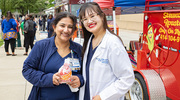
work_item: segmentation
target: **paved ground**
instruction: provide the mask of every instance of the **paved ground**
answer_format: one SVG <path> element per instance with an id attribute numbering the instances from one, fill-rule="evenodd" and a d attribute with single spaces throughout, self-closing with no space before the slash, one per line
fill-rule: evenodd
<path id="1" fill-rule="evenodd" d="M 23 63 L 27 56 L 23 56 L 24 51 L 25 52 L 24 48 L 17 48 L 15 51 L 17 55 L 18 56 L 6 56 L 5 54 L 4 47 L 0 47 L 0 100 L 27 100 L 27 98 L 30 92 L 32 85 L 28 82 L 26 81 L 22 75 L 22 71 Z M 120 35 L 123 40 L 125 45 L 128 47 L 129 41 L 132 40 L 138 40 L 138 37 L 140 32 L 135 31 L 131 31 L 125 30 L 120 29 Z M 38 31 L 36 35 L 37 40 L 42 40 L 40 39 L 46 38 L 47 34 L 48 33 L 40 32 Z M 23 36 L 21 36 L 21 41 L 23 44 L 22 40 L 24 40 Z M 10 51 L 11 53 L 11 50 Z"/>

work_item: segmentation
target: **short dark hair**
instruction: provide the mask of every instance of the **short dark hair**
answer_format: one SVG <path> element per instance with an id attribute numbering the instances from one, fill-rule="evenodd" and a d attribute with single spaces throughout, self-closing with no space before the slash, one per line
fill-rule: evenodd
<path id="1" fill-rule="evenodd" d="M 29 19 L 30 18 L 34 17 L 32 15 L 28 15 Z"/>
<path id="2" fill-rule="evenodd" d="M 32 20 L 33 20 L 33 16 L 32 15 L 28 15 L 29 19 Z"/>
<path id="3" fill-rule="evenodd" d="M 2 15 L 1 14 L 1 19 L 6 16 Z"/>
<path id="4" fill-rule="evenodd" d="M 47 17 L 50 19 L 54 18 L 53 17 L 53 15 L 51 14 Z"/>

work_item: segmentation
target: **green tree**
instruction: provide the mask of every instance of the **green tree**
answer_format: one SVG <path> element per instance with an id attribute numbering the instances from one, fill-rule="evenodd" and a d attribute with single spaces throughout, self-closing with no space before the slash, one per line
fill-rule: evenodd
<path id="1" fill-rule="evenodd" d="M 47 1 L 45 0 L 37 0 L 37 2 L 33 5 L 33 9 L 31 9 L 33 13 L 36 13 L 41 12 L 49 7 L 46 6 L 49 4 L 45 3 Z"/>
<path id="2" fill-rule="evenodd" d="M 26 0 L 16 0 L 15 3 L 15 4 L 13 8 L 18 10 L 22 15 L 26 15 L 25 14 L 27 11 L 28 10 L 27 7 L 28 6 Z"/>
<path id="3" fill-rule="evenodd" d="M 31 13 L 36 13 L 40 11 L 44 11 L 42 10 L 46 9 L 46 5 L 48 5 L 44 2 L 47 0 L 16 0 L 15 2 L 14 9 L 16 9 L 23 15 L 27 14 L 29 9 L 30 14 Z"/>
<path id="4" fill-rule="evenodd" d="M 53 7 L 54 7 L 54 6 L 53 2 L 56 0 L 48 0 L 49 4 L 48 3 L 48 8 Z"/>
<path id="5" fill-rule="evenodd" d="M 12 9 L 13 1 L 13 0 L 0 0 L 0 9 L 2 10 L 2 14 L 5 15 L 7 11 L 14 11 L 14 9 Z"/>
<path id="6" fill-rule="evenodd" d="M 2 14 L 5 14 L 6 8 L 6 0 L 0 0 L 0 9 L 2 10 Z"/>
<path id="7" fill-rule="evenodd" d="M 48 0 L 0 0 L 0 9 L 2 9 L 2 14 L 4 14 L 8 11 L 15 12 L 13 11 L 17 11 L 19 12 L 23 15 L 27 14 L 29 9 L 30 14 L 31 13 L 35 13 L 40 12 L 47 8 L 48 8 L 47 3 L 44 3 Z"/>

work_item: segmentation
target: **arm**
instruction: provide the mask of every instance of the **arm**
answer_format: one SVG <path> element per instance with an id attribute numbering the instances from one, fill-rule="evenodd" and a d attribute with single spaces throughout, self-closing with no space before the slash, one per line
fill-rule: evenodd
<path id="1" fill-rule="evenodd" d="M 82 59 L 81 54 L 82 50 L 82 46 L 78 44 L 76 47 L 78 48 L 79 54 L 78 54 L 80 65 L 81 67 L 79 71 L 78 69 L 77 75 L 80 81 L 80 86 L 81 88 L 84 84 L 84 79 L 82 75 Z"/>
<path id="2" fill-rule="evenodd" d="M 27 33 L 29 24 L 28 23 L 28 19 L 24 24 L 24 32 Z"/>
<path id="3" fill-rule="evenodd" d="M 23 33 L 24 29 L 23 31 L 24 22 L 21 22 L 20 27 L 22 34 L 23 36 Z"/>
<path id="4" fill-rule="evenodd" d="M 78 79 L 79 78 L 80 82 L 80 86 L 81 88 L 84 84 L 84 79 L 82 75 L 81 74 L 77 74 Z"/>
<path id="5" fill-rule="evenodd" d="M 84 79 L 82 75 L 80 74 L 75 74 L 77 75 L 72 75 L 70 78 L 71 82 L 67 82 L 67 84 L 74 88 L 79 88 L 83 86 L 84 84 Z"/>
<path id="6" fill-rule="evenodd" d="M 17 25 L 19 29 L 20 25 L 20 24 L 17 20 Z"/>
<path id="7" fill-rule="evenodd" d="M 13 29 L 16 30 L 17 24 L 15 20 L 13 18 L 12 23 Z"/>
<path id="8" fill-rule="evenodd" d="M 53 73 L 49 73 L 47 74 L 42 71 L 41 72 L 40 66 L 41 68 L 40 64 L 41 66 L 43 59 L 41 58 L 43 55 L 43 49 L 39 48 L 41 47 L 44 48 L 41 46 L 39 46 L 43 44 L 37 44 L 40 42 L 37 42 L 34 46 L 32 50 L 31 51 L 31 52 L 25 61 L 23 67 L 22 73 L 26 80 L 27 80 L 35 86 L 42 87 L 54 87 L 53 82 Z"/>
<path id="9" fill-rule="evenodd" d="M 72 75 L 73 76 L 69 79 L 71 80 L 75 80 L 68 83 L 67 84 L 71 85 L 73 88 L 74 83 L 78 85 L 74 86 L 74 88 L 78 87 L 82 87 L 84 84 L 84 79 L 81 73 L 80 72 L 82 71 L 79 70 L 76 74 Z"/>
<path id="10" fill-rule="evenodd" d="M 35 22 L 35 27 L 37 30 L 38 27 L 36 23 Z"/>
<path id="11" fill-rule="evenodd" d="M 115 81 L 107 87 L 102 91 L 101 90 L 100 95 L 99 93 L 101 99 L 104 100 L 108 99 L 119 98 L 125 95 L 132 85 L 134 81 L 134 75 L 131 63 L 127 53 L 122 44 L 120 41 L 115 41 L 115 42 L 111 44 L 109 51 L 108 59 L 109 59 L 110 66 L 112 67 L 112 71 L 117 78 L 117 80 Z"/>
<path id="12" fill-rule="evenodd" d="M 39 18 L 39 24 L 41 27 L 41 20 Z"/>

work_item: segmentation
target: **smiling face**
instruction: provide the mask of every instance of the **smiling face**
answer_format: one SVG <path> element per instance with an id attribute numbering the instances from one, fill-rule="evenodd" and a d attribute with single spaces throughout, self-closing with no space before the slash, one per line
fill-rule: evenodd
<path id="1" fill-rule="evenodd" d="M 82 17 L 82 20 L 81 20 L 85 28 L 90 32 L 94 33 L 98 33 L 100 31 L 104 30 L 103 26 L 103 22 L 102 19 L 99 14 L 98 14 L 94 11 L 91 9 L 87 9 L 85 12 L 85 16 Z"/>
<path id="2" fill-rule="evenodd" d="M 54 31 L 56 34 L 56 40 L 64 42 L 70 41 L 69 40 L 72 36 L 72 31 L 73 33 L 72 29 L 73 31 L 73 23 L 72 19 L 68 18 L 70 17 L 64 17 L 66 18 L 62 18 L 56 25 L 57 26 L 53 26 L 54 30 Z"/>

